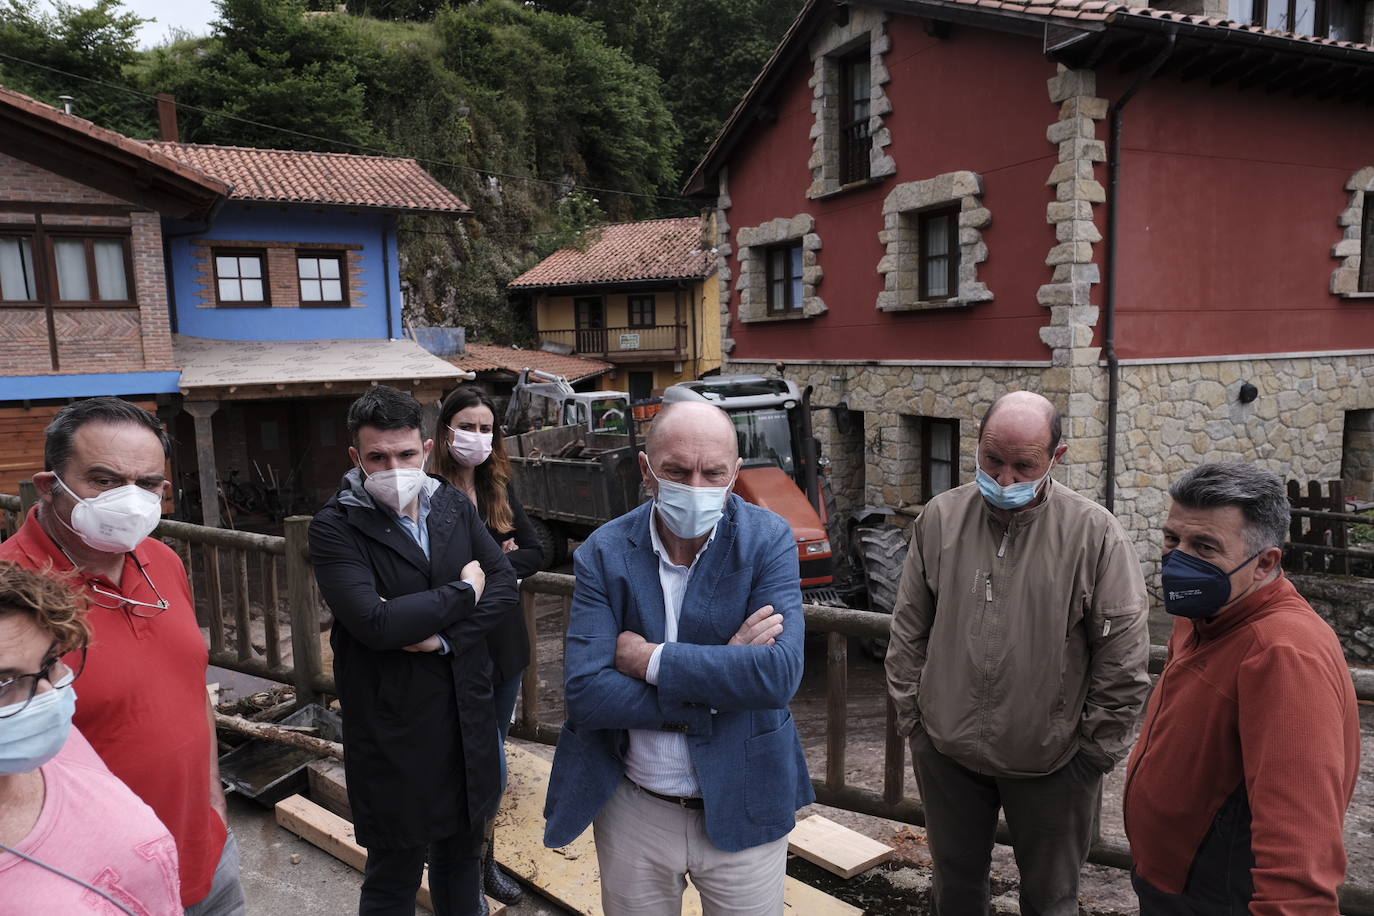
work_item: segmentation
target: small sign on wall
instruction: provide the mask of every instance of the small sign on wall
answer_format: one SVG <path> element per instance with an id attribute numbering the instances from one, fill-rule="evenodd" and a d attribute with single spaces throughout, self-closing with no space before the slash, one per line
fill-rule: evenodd
<path id="1" fill-rule="evenodd" d="M 624 333 L 619 335 L 619 349 L 624 350 L 636 350 L 640 348 L 640 333 Z"/>

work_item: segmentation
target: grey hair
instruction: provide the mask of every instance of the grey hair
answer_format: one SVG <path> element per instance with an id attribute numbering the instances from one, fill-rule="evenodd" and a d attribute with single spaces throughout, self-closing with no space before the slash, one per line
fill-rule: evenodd
<path id="1" fill-rule="evenodd" d="M 1289 536 L 1291 509 L 1283 481 L 1278 475 L 1253 465 L 1238 462 L 1204 464 L 1188 471 L 1171 486 L 1169 492 L 1175 502 L 1189 509 L 1207 509 L 1237 506 L 1245 519 L 1245 536 L 1250 552 L 1255 553 L 1270 547 L 1282 548 Z"/>
<path id="2" fill-rule="evenodd" d="M 117 397 L 101 396 L 75 402 L 61 409 L 45 429 L 45 470 L 62 473 L 71 458 L 75 433 L 84 424 L 95 422 L 117 425 L 131 425 L 146 428 L 157 437 L 166 457 L 171 458 L 172 445 L 170 437 L 157 417 L 141 407 Z"/>

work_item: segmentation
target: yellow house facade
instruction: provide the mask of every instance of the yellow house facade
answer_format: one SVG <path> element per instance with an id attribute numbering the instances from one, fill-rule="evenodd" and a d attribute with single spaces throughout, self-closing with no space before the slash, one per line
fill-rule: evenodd
<path id="1" fill-rule="evenodd" d="M 721 362 L 719 284 L 715 279 L 717 254 L 703 239 L 701 221 L 695 217 L 612 224 L 589 233 L 585 249 L 561 249 L 509 284 L 509 290 L 531 296 L 536 329 L 541 345 L 556 351 L 609 362 L 616 368 L 605 377 L 606 387 L 629 391 L 632 401 L 657 396 L 665 387 L 719 370 Z"/>

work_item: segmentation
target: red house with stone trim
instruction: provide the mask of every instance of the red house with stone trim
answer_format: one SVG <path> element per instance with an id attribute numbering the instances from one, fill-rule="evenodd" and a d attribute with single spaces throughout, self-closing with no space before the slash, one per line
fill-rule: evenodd
<path id="1" fill-rule="evenodd" d="M 1109 504 L 1138 535 L 1142 558 L 1158 557 L 1156 536 L 1168 483 L 1183 469 L 1206 460 L 1249 459 L 1296 479 L 1344 479 L 1347 489 L 1367 498 L 1374 478 L 1374 218 L 1374 45 L 1374 13 L 1366 0 L 1172 0 L 1154 7 L 1130 7 L 1101 0 L 860 0 L 809 2 L 689 180 L 686 190 L 715 208 L 726 372 L 768 372 L 780 361 L 790 379 L 815 388 L 816 428 L 832 461 L 839 516 L 868 503 L 914 514 L 933 493 L 972 478 L 976 421 L 995 394 L 1012 387 L 1043 391 L 1063 409 L 1070 448 L 1064 482 Z"/>

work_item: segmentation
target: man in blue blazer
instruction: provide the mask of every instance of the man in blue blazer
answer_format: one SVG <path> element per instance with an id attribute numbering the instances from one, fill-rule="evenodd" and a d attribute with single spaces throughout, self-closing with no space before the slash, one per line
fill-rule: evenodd
<path id="1" fill-rule="evenodd" d="M 601 875 L 603 909 L 607 915 L 679 913 L 687 874 L 701 894 L 704 913 L 781 914 L 787 845 L 796 810 L 815 799 L 802 748 L 788 705 L 802 677 L 804 632 L 796 545 L 784 519 L 729 493 L 741 463 L 733 424 L 724 412 L 706 403 L 673 403 L 656 417 L 639 462 L 652 501 L 598 529 L 575 554 L 576 585 L 565 655 L 567 719 L 559 739 L 546 804 L 546 846 L 566 846 L 593 823 Z"/>

